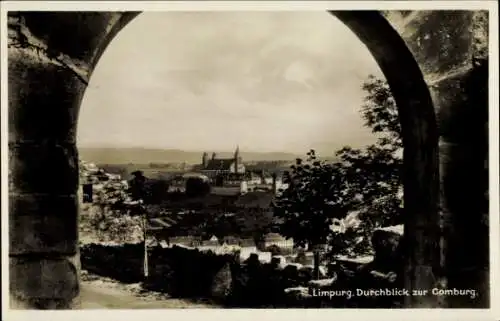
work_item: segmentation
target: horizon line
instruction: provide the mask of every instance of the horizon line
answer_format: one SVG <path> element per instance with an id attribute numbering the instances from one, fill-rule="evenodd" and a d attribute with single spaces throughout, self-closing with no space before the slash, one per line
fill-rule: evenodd
<path id="1" fill-rule="evenodd" d="M 93 149 L 137 149 L 148 150 L 171 151 L 189 152 L 196 153 L 210 152 L 229 153 L 234 153 L 234 150 L 210 149 L 211 148 L 203 149 L 186 149 L 171 147 L 160 147 L 130 146 L 123 146 L 101 145 L 86 145 L 80 146 L 76 145 L 78 149 Z M 308 153 L 312 149 L 318 152 L 318 149 L 312 148 L 305 149 L 304 151 L 292 151 L 274 150 L 266 151 L 268 150 L 261 151 L 253 150 L 249 150 L 239 147 L 240 153 L 253 153 L 266 154 L 273 153 L 288 154 L 299 155 Z M 334 152 L 331 153 L 333 156 Z"/>

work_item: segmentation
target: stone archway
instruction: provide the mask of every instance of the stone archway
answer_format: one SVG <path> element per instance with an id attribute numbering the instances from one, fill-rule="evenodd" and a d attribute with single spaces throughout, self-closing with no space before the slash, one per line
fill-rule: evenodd
<path id="1" fill-rule="evenodd" d="M 91 72 L 109 42 L 137 13 L 83 12 L 24 12 L 9 14 L 9 178 L 10 290 L 15 304 L 30 308 L 73 308 L 79 293 L 77 224 L 78 216 L 78 154 L 75 141 L 78 111 Z M 407 279 L 407 288 L 428 288 L 434 285 L 439 272 L 439 229 L 438 206 L 439 199 L 438 134 L 431 96 L 418 65 L 404 41 L 379 11 L 338 11 L 331 13 L 342 21 L 367 45 L 386 76 L 398 106 L 403 132 L 405 167 L 404 175 L 406 218 L 405 231 L 409 241 Z M 408 307 L 434 307 L 438 305 L 436 299 L 414 299 L 408 302 Z"/>

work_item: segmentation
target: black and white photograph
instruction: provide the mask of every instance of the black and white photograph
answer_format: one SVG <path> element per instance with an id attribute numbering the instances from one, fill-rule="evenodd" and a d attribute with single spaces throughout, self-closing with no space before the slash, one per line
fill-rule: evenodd
<path id="1" fill-rule="evenodd" d="M 389 6 L 390 1 L 373 2 L 337 1 L 323 4 L 302 2 L 180 2 L 176 5 L 109 2 L 41 5 L 10 1 L 2 4 L 2 267 L 3 305 L 14 321 L 14 314 L 30 310 L 155 310 L 167 319 L 171 310 L 184 309 L 291 310 L 297 318 L 312 318 L 305 309 L 453 310 L 465 309 L 492 317 L 498 290 L 494 275 L 498 275 L 498 29 L 497 3 L 490 1 L 405 2 Z"/>

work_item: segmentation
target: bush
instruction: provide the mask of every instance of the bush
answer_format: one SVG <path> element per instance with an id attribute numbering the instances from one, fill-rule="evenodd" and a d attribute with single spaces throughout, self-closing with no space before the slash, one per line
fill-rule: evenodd
<path id="1" fill-rule="evenodd" d="M 226 300 L 229 295 L 230 295 L 232 286 L 232 282 L 231 267 L 228 261 L 222 268 L 214 277 L 213 284 L 212 284 L 210 296 L 216 299 L 222 300 Z"/>
<path id="2" fill-rule="evenodd" d="M 227 283 L 231 284 L 233 279 L 221 283 L 221 279 L 228 278 L 227 267 L 235 261 L 232 255 L 217 255 L 213 253 L 205 253 L 198 250 L 186 249 L 174 246 L 173 248 L 163 248 L 159 247 L 151 249 L 149 253 L 150 276 L 145 284 L 146 288 L 169 293 L 175 296 L 184 297 L 202 297 L 211 296 L 213 284 L 217 284 L 219 289 L 221 284 L 227 288 Z M 82 268 L 98 275 L 109 277 L 127 283 L 132 283 L 144 281 L 143 272 L 143 243 L 118 246 L 105 246 L 97 244 L 86 245 L 81 248 L 81 260 Z"/>
<path id="3" fill-rule="evenodd" d="M 195 177 L 189 177 L 186 181 L 186 195 L 189 197 L 196 197 L 205 196 L 210 193 L 210 187 L 209 183 L 205 181 L 201 178 Z"/>
<path id="4" fill-rule="evenodd" d="M 272 256 L 283 255 L 282 251 L 280 247 L 276 245 L 272 245 L 266 248 L 265 247 L 265 252 L 270 252 Z"/>
<path id="5" fill-rule="evenodd" d="M 308 260 L 305 252 L 304 251 L 300 251 L 297 255 L 295 259 L 295 263 L 303 264 L 303 265 L 307 264 Z"/>

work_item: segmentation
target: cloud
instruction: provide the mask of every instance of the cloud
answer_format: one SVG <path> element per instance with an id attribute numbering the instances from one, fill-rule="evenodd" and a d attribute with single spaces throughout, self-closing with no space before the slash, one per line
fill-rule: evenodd
<path id="1" fill-rule="evenodd" d="M 79 145 L 124 145 L 197 149 L 231 149 L 238 143 L 252 149 L 301 151 L 310 148 L 309 144 L 319 143 L 327 149 L 352 142 L 369 141 L 374 136 L 363 126 L 359 111 L 364 96 L 360 86 L 369 74 L 380 74 L 378 67 L 365 46 L 338 20 L 323 12 L 156 12 L 142 14 L 128 25 L 109 46 L 95 70 L 83 102 L 78 131 Z"/>

